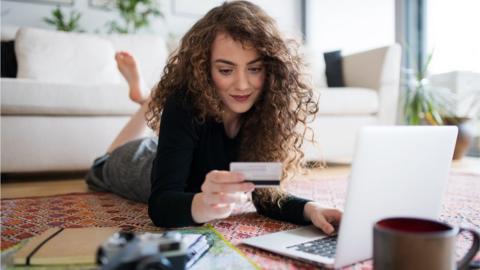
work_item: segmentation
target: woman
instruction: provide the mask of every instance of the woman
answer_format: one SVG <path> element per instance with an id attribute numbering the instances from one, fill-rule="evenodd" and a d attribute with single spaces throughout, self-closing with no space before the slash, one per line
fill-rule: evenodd
<path id="1" fill-rule="evenodd" d="M 149 214 L 155 225 L 166 227 L 189 226 L 227 217 L 231 214 L 235 204 L 244 202 L 250 194 L 258 213 L 274 218 L 299 224 L 312 223 L 327 233 L 333 233 L 335 224 L 339 222 L 341 214 L 338 210 L 324 208 L 317 203 L 292 196 L 280 189 L 255 189 L 252 183 L 245 182 L 244 176 L 227 170 L 231 161 L 281 161 L 284 165 L 283 180 L 291 178 L 294 172 L 299 169 L 303 155 L 301 148 L 306 131 L 306 120 L 317 112 L 317 105 L 312 99 L 312 90 L 304 81 L 301 72 L 302 64 L 294 49 L 281 36 L 272 18 L 254 4 L 244 1 L 235 1 L 213 8 L 185 34 L 178 49 L 170 58 L 164 70 L 164 74 L 147 102 L 143 102 L 139 77 L 132 57 L 125 53 L 117 55 L 120 70 L 129 83 L 131 90 L 131 98 L 142 104 L 141 110 L 135 114 L 104 156 L 96 160 L 87 178 L 87 183 L 95 189 L 112 191 L 130 199 L 145 201 L 148 196 Z M 153 138 L 139 139 L 145 131 L 143 117 L 146 112 L 148 126 L 158 131 L 158 142 Z"/>

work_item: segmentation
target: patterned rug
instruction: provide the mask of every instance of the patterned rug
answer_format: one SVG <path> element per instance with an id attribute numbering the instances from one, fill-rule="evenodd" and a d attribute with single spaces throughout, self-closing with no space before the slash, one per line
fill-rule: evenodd
<path id="1" fill-rule="evenodd" d="M 5 250 L 30 237 L 41 233 L 51 227 L 62 227 L 67 228 L 97 226 L 102 227 L 117 226 L 127 230 L 144 231 L 161 230 L 153 226 L 148 217 L 146 205 L 129 201 L 115 195 L 107 193 L 83 193 L 46 197 L 11 199 L 2 199 L 1 204 L 1 249 Z M 229 218 L 212 222 L 213 226 L 257 264 L 266 269 L 313 269 L 312 265 L 283 257 L 253 248 L 238 244 L 241 239 L 277 231 L 295 228 L 295 225 L 274 220 L 256 214 L 251 204 L 240 205 L 235 211 L 235 214 Z M 475 228 L 480 231 L 480 176 L 468 174 L 451 174 L 442 214 L 441 219 L 451 224 Z M 296 195 L 317 200 L 328 206 L 342 208 L 346 191 L 347 184 L 346 177 L 324 177 L 317 179 L 306 177 L 304 179 L 288 183 L 286 187 L 289 191 Z M 462 255 L 471 240 L 462 235 L 459 239 L 460 245 L 457 256 Z M 367 261 L 356 265 L 348 269 L 371 269 L 371 262 Z"/>

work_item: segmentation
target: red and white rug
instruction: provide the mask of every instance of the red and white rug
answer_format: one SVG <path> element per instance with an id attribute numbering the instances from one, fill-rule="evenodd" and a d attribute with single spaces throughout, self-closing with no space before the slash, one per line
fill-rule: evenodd
<path id="1" fill-rule="evenodd" d="M 1 204 L 1 247 L 2 251 L 11 247 L 23 240 L 41 233 L 51 227 L 62 227 L 66 228 L 81 227 L 106 227 L 117 226 L 127 230 L 146 231 L 161 230 L 154 227 L 147 214 L 147 205 L 129 201 L 115 195 L 107 193 L 83 193 L 44 197 L 11 199 L 2 199 Z M 241 239 L 277 231 L 295 228 L 295 225 L 270 219 L 256 214 L 251 204 L 245 204 L 236 209 L 235 214 L 229 218 L 212 222 L 213 226 L 257 264 L 266 269 L 312 269 L 312 265 L 280 256 L 253 248 L 238 244 Z M 444 202 L 441 219 L 451 224 L 475 228 L 480 231 L 480 176 L 471 174 L 455 174 L 451 175 L 447 192 Z M 296 195 L 317 200 L 329 206 L 342 208 L 346 192 L 347 182 L 345 177 L 323 177 L 319 179 L 308 178 L 286 184 L 289 191 Z M 469 239 L 461 235 L 458 256 L 462 254 L 469 244 Z M 364 262 L 356 265 L 354 269 L 371 269 L 371 262 Z"/>

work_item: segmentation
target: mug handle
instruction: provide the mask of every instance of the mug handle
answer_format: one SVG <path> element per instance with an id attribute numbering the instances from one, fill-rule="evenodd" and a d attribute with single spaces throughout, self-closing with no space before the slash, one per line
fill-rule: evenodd
<path id="1" fill-rule="evenodd" d="M 460 261 L 457 262 L 457 269 L 461 270 L 465 270 L 469 268 L 469 264 L 479 250 L 480 248 L 480 235 L 476 230 L 467 228 L 460 228 L 459 233 L 457 234 L 461 234 L 463 232 L 468 232 L 472 235 L 473 239 L 472 244 L 468 251 L 463 257 Z"/>

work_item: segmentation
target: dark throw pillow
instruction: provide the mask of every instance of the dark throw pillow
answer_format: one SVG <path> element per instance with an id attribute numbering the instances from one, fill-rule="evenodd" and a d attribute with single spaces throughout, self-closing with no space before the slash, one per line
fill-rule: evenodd
<path id="1" fill-rule="evenodd" d="M 324 53 L 325 65 L 325 70 L 327 82 L 327 87 L 344 87 L 345 85 L 343 77 L 342 61 L 341 50 L 329 52 Z"/>
<path id="2" fill-rule="evenodd" d="M 1 44 L 1 77 L 6 77 L 15 78 L 17 73 L 17 64 L 14 46 L 14 42 L 13 40 L 11 41 L 2 41 Z"/>

